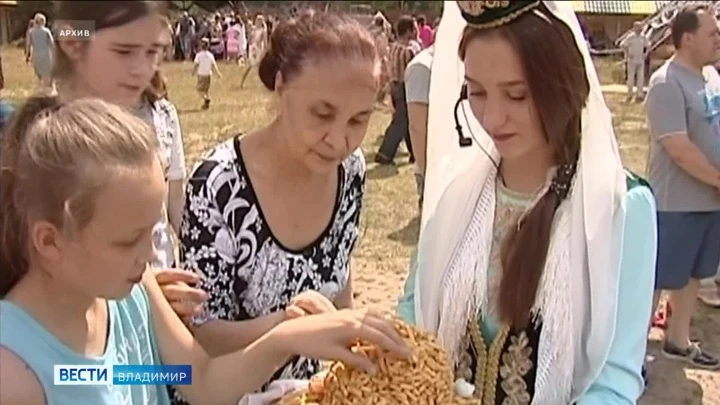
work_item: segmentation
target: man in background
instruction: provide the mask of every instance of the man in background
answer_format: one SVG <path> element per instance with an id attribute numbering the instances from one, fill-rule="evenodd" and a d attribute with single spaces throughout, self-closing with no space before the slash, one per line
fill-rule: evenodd
<path id="1" fill-rule="evenodd" d="M 643 24 L 638 21 L 634 23 L 633 30 L 619 45 L 625 50 L 625 54 L 627 73 L 627 97 L 628 101 L 634 99 L 637 101 L 642 100 L 644 96 L 645 78 L 645 64 L 646 54 L 650 47 L 650 42 L 642 33 Z"/>
<path id="2" fill-rule="evenodd" d="M 194 20 L 190 16 L 188 12 L 184 12 L 179 22 L 177 35 L 180 42 L 184 60 L 190 59 L 193 49 L 192 50 L 193 38 L 195 35 L 195 31 L 196 25 Z"/>
<path id="3" fill-rule="evenodd" d="M 426 164 L 426 153 L 428 122 L 428 112 L 432 62 L 435 48 L 431 46 L 414 57 L 405 70 L 405 86 L 409 125 L 409 129 L 413 153 L 416 160 L 415 165 L 415 177 L 419 201 L 420 210 L 422 210 Z"/>
<path id="4" fill-rule="evenodd" d="M 406 102 L 404 76 L 406 68 L 415 55 L 410 42 L 417 36 L 415 23 L 411 16 L 402 16 L 396 26 L 397 40 L 391 44 L 388 60 L 388 73 L 392 104 L 394 108 L 392 120 L 385 132 L 382 144 L 375 158 L 375 162 L 382 164 L 393 164 L 398 147 L 401 141 L 405 141 L 410 157 L 411 164 L 415 162 L 408 126 L 408 115 Z"/>
<path id="5" fill-rule="evenodd" d="M 720 259 L 720 77 L 712 65 L 720 51 L 720 33 L 716 19 L 706 6 L 692 5 L 680 9 L 671 26 L 671 37 L 676 50 L 676 54 L 652 75 L 646 104 L 652 139 L 651 148 L 649 179 L 657 201 L 658 217 L 658 250 L 655 307 L 661 290 L 669 290 L 672 315 L 669 319 L 662 351 L 667 357 L 686 361 L 696 368 L 720 369 L 718 358 L 702 350 L 699 344 L 690 340 L 690 324 L 698 296 L 700 280 L 715 276 Z"/>
<path id="6" fill-rule="evenodd" d="M 386 21 L 382 15 L 379 12 L 374 18 L 370 31 L 374 37 L 375 43 L 381 62 L 381 74 L 378 95 L 378 101 L 384 103 L 387 95 L 388 73 L 388 66 L 389 38 L 386 29 Z"/>

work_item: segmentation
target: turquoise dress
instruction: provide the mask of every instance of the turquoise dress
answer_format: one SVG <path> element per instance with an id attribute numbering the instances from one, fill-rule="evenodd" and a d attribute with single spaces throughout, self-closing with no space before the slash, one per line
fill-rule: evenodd
<path id="1" fill-rule="evenodd" d="M 656 214 L 655 201 L 651 191 L 645 182 L 632 174 L 628 174 L 628 190 L 624 202 L 626 213 L 621 262 L 618 299 L 618 308 L 649 308 L 652 301 L 652 288 L 637 288 L 638 285 L 652 285 L 654 281 L 656 252 L 655 247 L 656 234 L 655 221 Z M 634 404 L 644 390 L 644 383 L 640 371 L 644 358 L 649 314 L 642 310 L 619 310 L 615 329 L 618 333 L 614 337 L 608 358 L 600 373 L 586 393 L 578 399 L 576 405 L 607 405 Z M 397 309 L 399 316 L 407 322 L 415 324 L 414 291 L 416 268 L 413 264 Z M 497 194 L 498 212 L 508 209 L 511 213 L 518 210 L 522 211 L 527 203 L 527 197 L 499 188 Z M 498 333 L 499 327 L 492 313 L 482 315 L 479 330 L 486 344 L 490 343 Z M 496 260 L 490 260 L 488 288 L 492 289 L 495 270 L 492 264 Z M 499 229 L 495 229 L 494 240 L 501 240 L 504 227 L 500 225 Z M 537 340 L 537 336 L 531 336 L 531 340 Z"/>
<path id="2" fill-rule="evenodd" d="M 61 342 L 20 307 L 7 300 L 0 301 L 0 345 L 14 353 L 27 364 L 37 377 L 44 391 L 47 405 L 170 405 L 169 397 L 165 386 L 144 385 L 106 386 L 88 386 L 54 385 L 54 365 L 79 365 L 84 364 L 97 366 L 128 365 L 157 365 L 161 363 L 151 322 L 149 300 L 145 289 L 139 285 L 134 287 L 127 299 L 108 301 L 109 327 L 106 352 L 103 356 L 90 358 L 77 353 Z"/>

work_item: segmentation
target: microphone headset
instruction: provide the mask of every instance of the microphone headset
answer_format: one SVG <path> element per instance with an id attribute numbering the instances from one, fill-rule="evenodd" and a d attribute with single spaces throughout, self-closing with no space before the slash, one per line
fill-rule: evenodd
<path id="1" fill-rule="evenodd" d="M 463 105 L 462 106 L 463 101 L 468 100 L 468 91 L 467 84 L 463 84 L 461 88 L 460 94 L 454 108 L 454 114 L 455 128 L 458 135 L 459 146 L 462 148 L 471 146 L 474 140 L 483 152 L 490 160 L 497 170 L 499 168 L 499 164 L 487 150 L 477 140 L 472 132 L 470 128 L 470 137 L 465 136 L 460 122 L 459 113 L 461 109 L 466 122 L 468 122 L 468 118 Z"/>
<path id="2" fill-rule="evenodd" d="M 468 99 L 468 93 L 467 84 L 463 84 L 461 88 L 460 95 L 455 105 L 454 110 L 455 129 L 456 129 L 459 139 L 459 147 L 468 147 L 472 145 L 473 139 L 464 135 L 463 131 L 462 126 L 459 119 L 459 110 L 461 106 L 462 102 Z"/>

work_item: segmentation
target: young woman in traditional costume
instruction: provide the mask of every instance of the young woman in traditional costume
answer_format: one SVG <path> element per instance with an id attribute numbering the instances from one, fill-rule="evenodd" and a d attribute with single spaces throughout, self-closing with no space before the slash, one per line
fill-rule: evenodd
<path id="1" fill-rule="evenodd" d="M 446 1 L 436 44 L 430 97 L 427 182 L 418 254 L 398 308 L 402 317 L 436 334 L 451 356 L 459 384 L 472 384 L 473 395 L 484 404 L 634 404 L 644 388 L 641 373 L 653 293 L 656 246 L 655 203 L 648 186 L 623 169 L 608 110 L 582 32 L 569 2 L 535 1 Z M 459 145 L 446 137 L 454 126 L 459 134 Z"/>

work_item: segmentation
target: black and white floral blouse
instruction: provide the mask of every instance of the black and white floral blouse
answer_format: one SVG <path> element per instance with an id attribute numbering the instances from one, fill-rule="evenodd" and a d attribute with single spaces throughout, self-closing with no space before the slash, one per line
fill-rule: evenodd
<path id="1" fill-rule="evenodd" d="M 185 269 L 201 274 L 206 278 L 201 287 L 210 294 L 205 313 L 192 321 L 200 325 L 215 319 L 234 321 L 248 320 L 285 309 L 292 298 L 307 290 L 316 290 L 332 300 L 345 288 L 349 274 L 350 257 L 359 233 L 359 222 L 365 175 L 365 162 L 361 150 L 357 151 L 344 160 L 338 169 L 340 179 L 333 216 L 325 231 L 309 246 L 299 251 L 286 248 L 276 239 L 265 221 L 243 161 L 239 146 L 239 138 L 235 137 L 211 150 L 196 167 L 187 185 L 185 213 L 181 229 L 181 261 Z M 319 371 L 319 363 L 313 360 L 298 358 L 277 372 L 273 379 L 306 379 Z"/>

